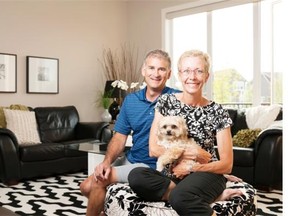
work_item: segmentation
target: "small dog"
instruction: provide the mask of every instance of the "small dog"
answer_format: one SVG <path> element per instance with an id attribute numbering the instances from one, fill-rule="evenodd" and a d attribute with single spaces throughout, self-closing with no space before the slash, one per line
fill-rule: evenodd
<path id="1" fill-rule="evenodd" d="M 167 150 L 158 158 L 156 166 L 158 171 L 162 171 L 167 168 L 167 165 L 171 165 L 177 161 L 183 153 L 187 147 L 193 147 L 197 149 L 201 148 L 192 138 L 188 138 L 188 130 L 185 119 L 180 116 L 165 116 L 159 121 L 157 134 L 158 138 L 158 145 L 164 146 Z M 188 164 L 191 165 L 198 162 L 191 163 L 191 159 Z M 171 172 L 171 166 L 170 167 L 169 172 Z M 174 175 L 170 173 L 169 175 Z"/>

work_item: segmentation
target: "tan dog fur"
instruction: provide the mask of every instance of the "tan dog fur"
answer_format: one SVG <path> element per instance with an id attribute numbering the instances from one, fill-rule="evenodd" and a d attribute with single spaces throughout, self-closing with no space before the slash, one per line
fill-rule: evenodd
<path id="1" fill-rule="evenodd" d="M 158 145 L 165 146 L 166 150 L 163 155 L 160 156 L 157 161 L 157 170 L 162 171 L 166 164 L 170 164 L 174 162 L 179 159 L 187 147 L 201 148 L 192 138 L 188 138 L 188 130 L 185 119 L 180 116 L 165 116 L 159 121 L 157 133 L 158 139 Z M 191 161 L 189 161 L 189 164 L 192 165 Z"/>

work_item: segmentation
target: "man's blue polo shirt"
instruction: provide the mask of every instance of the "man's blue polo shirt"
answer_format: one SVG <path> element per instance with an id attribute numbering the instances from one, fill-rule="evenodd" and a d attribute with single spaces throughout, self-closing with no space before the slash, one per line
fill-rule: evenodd
<path id="1" fill-rule="evenodd" d="M 156 167 L 156 158 L 149 157 L 149 135 L 152 122 L 154 118 L 154 109 L 157 99 L 152 102 L 146 100 L 146 94 L 147 86 L 144 89 L 137 91 L 126 96 L 122 105 L 116 122 L 114 127 L 114 131 L 118 132 L 125 135 L 129 135 L 132 130 L 132 148 L 128 151 L 126 155 L 128 160 L 132 163 L 144 163 L 155 169 Z M 179 92 L 179 90 L 174 89 L 167 87 L 165 87 L 162 92 L 162 94 L 167 93 Z"/>

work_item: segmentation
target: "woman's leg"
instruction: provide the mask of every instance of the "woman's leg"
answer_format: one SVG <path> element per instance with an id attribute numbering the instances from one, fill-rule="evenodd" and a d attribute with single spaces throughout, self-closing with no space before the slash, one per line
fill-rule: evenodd
<path id="1" fill-rule="evenodd" d="M 168 177 L 164 176 L 159 172 L 153 169 L 149 168 L 141 167 L 137 167 L 130 172 L 128 176 L 128 181 L 130 186 L 136 194 L 140 196 L 142 198 L 148 201 L 159 201 L 163 200 L 163 195 L 168 196 L 168 188 L 171 189 L 176 186 L 175 185 Z"/>
<path id="2" fill-rule="evenodd" d="M 179 215 L 184 216 L 189 216 L 194 215 L 201 216 L 201 215 L 205 216 L 212 215 L 213 211 L 210 206 L 210 205 L 223 191 L 226 187 L 226 179 L 221 175 L 211 173 L 203 172 L 196 172 L 190 174 L 179 183 L 177 185 L 170 193 L 169 201 L 173 208 Z"/>

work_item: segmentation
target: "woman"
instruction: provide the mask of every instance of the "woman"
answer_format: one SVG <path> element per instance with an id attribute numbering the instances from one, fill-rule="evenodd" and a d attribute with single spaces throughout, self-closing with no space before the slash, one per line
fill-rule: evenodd
<path id="1" fill-rule="evenodd" d="M 178 74 L 183 87 L 183 92 L 170 94 L 165 94 L 160 97 L 155 107 L 155 115 L 150 132 L 149 147 L 149 153 L 151 157 L 158 157 L 165 151 L 164 147 L 157 145 L 156 127 L 159 121 L 163 116 L 172 115 L 179 115 L 185 118 L 188 128 L 188 134 L 201 146 L 203 150 L 198 151 L 186 149 L 182 157 L 184 159 L 196 159 L 200 164 L 191 165 L 179 162 L 173 169 L 173 172 L 176 177 L 182 179 L 180 182 L 174 182 L 166 176 L 152 169 L 142 167 L 136 168 L 130 172 L 128 179 L 131 187 L 139 196 L 147 200 L 152 201 L 168 200 L 176 212 L 180 215 L 206 215 L 216 215 L 211 208 L 210 204 L 220 197 L 226 186 L 226 179 L 223 175 L 230 173 L 232 169 L 233 161 L 232 140 L 230 130 L 232 122 L 227 111 L 218 104 L 203 97 L 203 88 L 209 77 L 210 60 L 208 54 L 202 52 L 197 50 L 191 50 L 183 53 L 178 62 Z M 217 158 L 214 145 L 217 141 L 219 158 Z"/>

